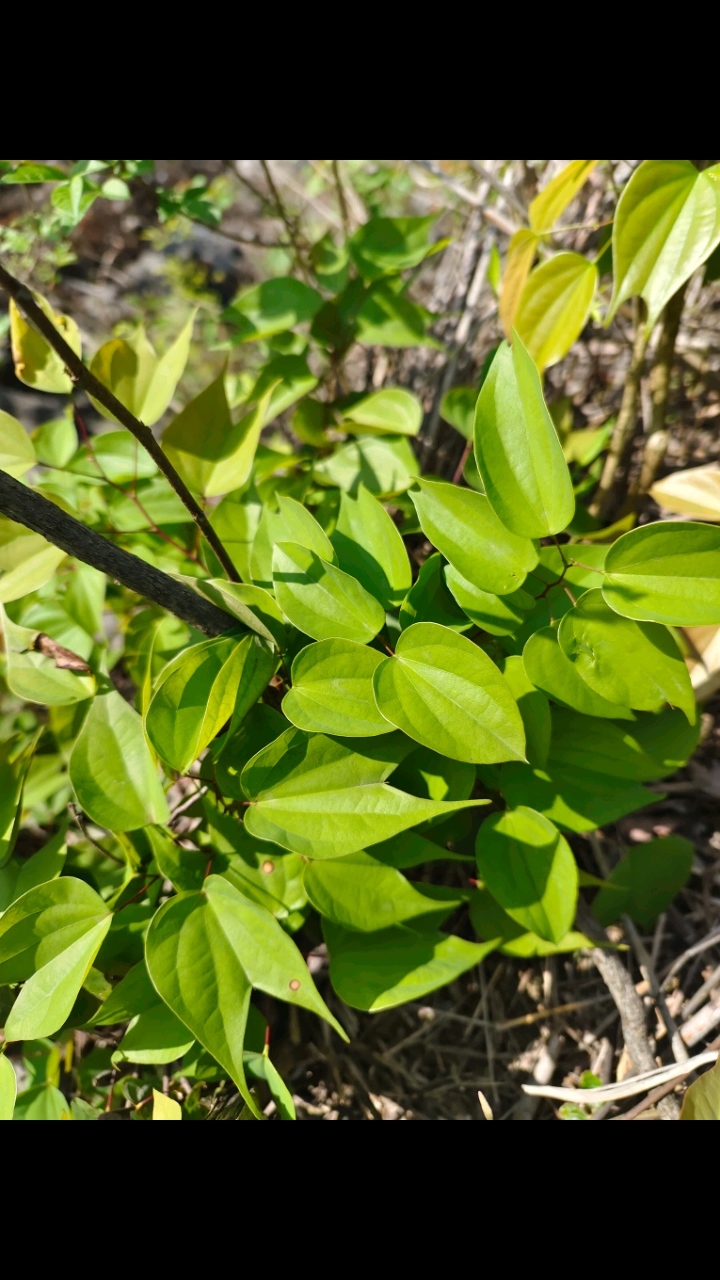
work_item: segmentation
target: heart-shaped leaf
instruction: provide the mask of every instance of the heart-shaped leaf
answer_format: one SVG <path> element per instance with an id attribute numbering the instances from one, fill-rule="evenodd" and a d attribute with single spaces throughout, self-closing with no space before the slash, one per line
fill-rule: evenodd
<path id="1" fill-rule="evenodd" d="M 376 650 L 349 640 L 325 640 L 302 649 L 294 660 L 292 667 L 292 688 L 283 699 L 282 710 L 293 725 L 303 730 L 345 736 L 364 737 L 393 732 L 394 728 L 378 711 L 373 694 L 373 675 L 384 656 Z"/>
<path id="2" fill-rule="evenodd" d="M 378 667 L 374 679 L 376 701 L 383 716 L 417 741 L 453 759 L 488 763 L 512 759 L 525 759 L 525 742 L 521 716 L 505 679 L 484 652 L 469 641 L 446 628 L 430 623 L 420 623 L 409 628 L 401 634 L 394 657 L 386 660 Z"/>
<path id="3" fill-rule="evenodd" d="M 720 624 L 720 528 L 697 523 L 669 522 L 648 524 L 624 534 L 609 549 L 605 564 L 606 574 L 602 590 L 605 601 L 616 612 L 626 617 L 685 626 Z"/>
<path id="4" fill-rule="evenodd" d="M 575 915 L 578 881 L 577 867 L 570 847 L 551 821 L 532 809 L 521 806 L 486 818 L 478 833 L 476 849 L 479 871 L 490 892 L 512 919 L 551 942 L 558 943 L 569 930 Z"/>

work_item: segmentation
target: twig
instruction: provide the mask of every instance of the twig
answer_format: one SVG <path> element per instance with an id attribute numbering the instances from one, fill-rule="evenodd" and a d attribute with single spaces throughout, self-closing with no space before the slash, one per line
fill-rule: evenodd
<path id="1" fill-rule="evenodd" d="M 474 192 L 450 177 L 438 166 L 428 160 L 411 160 L 407 163 L 420 165 L 437 178 L 450 190 L 466 202 L 480 209 L 483 219 L 511 237 L 517 229 L 515 225 L 501 215 L 497 213 L 495 209 L 485 204 L 486 193 Z M 503 187 L 503 195 L 508 194 Z"/>
<path id="2" fill-rule="evenodd" d="M 497 175 L 476 160 L 470 160 L 469 163 L 473 170 L 511 206 L 523 221 L 527 221 L 527 210 L 520 199 L 512 188 L 505 185 Z"/>
<path id="3" fill-rule="evenodd" d="M 633 438 L 637 419 L 641 377 L 644 366 L 647 343 L 645 304 L 637 300 L 635 336 L 630 364 L 627 375 L 620 409 L 601 477 L 597 490 L 589 509 L 592 516 L 603 517 L 611 503 L 616 474 L 625 459 Z"/>
<path id="4" fill-rule="evenodd" d="M 714 929 L 698 942 L 689 948 L 676 959 L 665 974 L 662 985 L 663 990 L 667 990 L 671 981 L 684 966 L 687 961 L 703 951 L 720 944 L 720 930 Z"/>
<path id="5" fill-rule="evenodd" d="M 687 282 L 673 296 L 664 308 L 655 355 L 649 378 L 650 399 L 651 403 L 650 422 L 645 424 L 647 435 L 640 470 L 629 490 L 627 500 L 623 511 L 637 509 L 653 483 L 664 458 L 671 434 L 665 430 L 665 418 L 676 345 L 687 287 Z"/>
<path id="6" fill-rule="evenodd" d="M 720 983 L 720 966 L 718 966 L 704 983 L 684 1005 L 682 1009 L 682 1017 L 684 1022 L 702 1005 L 707 996 L 711 994 Z"/>
<path id="7" fill-rule="evenodd" d="M 286 210 L 271 173 L 267 160 L 261 159 L 260 162 L 274 202 L 280 216 L 285 226 L 297 258 L 298 265 L 307 283 L 310 283 L 310 277 L 296 230 Z"/>
<path id="8" fill-rule="evenodd" d="M 531 1025 L 537 1022 L 566 1013 L 576 1011 L 582 1008 L 604 1002 L 611 998 L 610 994 L 568 1003 L 525 1015 L 497 1024 L 489 1024 L 495 1031 L 506 1031 L 512 1028 L 527 1025 Z"/>
<path id="9" fill-rule="evenodd" d="M 677 1062 L 687 1062 L 689 1055 L 681 1037 L 676 1024 L 669 1011 L 658 981 L 651 959 L 644 946 L 634 923 L 628 914 L 622 914 L 622 925 L 630 941 L 638 963 L 645 978 L 649 983 L 651 992 L 658 1006 L 670 1038 L 674 1057 Z"/>
<path id="10" fill-rule="evenodd" d="M 644 1092 L 651 1086 L 658 1086 L 677 1082 L 701 1067 L 716 1061 L 718 1056 L 718 1050 L 710 1050 L 689 1059 L 684 1063 L 676 1063 L 644 1072 L 638 1076 L 626 1077 L 623 1081 L 588 1089 L 573 1088 L 547 1085 L 522 1085 L 524 1092 L 534 1096 L 541 1096 L 553 1098 L 566 1102 L 587 1103 L 618 1101 Z"/>
<path id="11" fill-rule="evenodd" d="M 183 621 L 211 636 L 222 634 L 238 624 L 229 615 L 168 575 L 89 528 L 44 497 L 0 470 L 0 513 L 36 532 L 67 553 L 101 571 L 130 590 L 168 610 Z"/>
<path id="12" fill-rule="evenodd" d="M 73 382 L 101 403 L 139 442 L 152 458 L 182 502 L 205 537 L 231 581 L 239 581 L 239 574 L 205 513 L 168 459 L 149 427 L 136 418 L 84 364 L 38 305 L 29 289 L 14 277 L 0 263 L 0 285 L 5 288 L 31 324 L 45 339 L 62 359 Z"/>
<path id="13" fill-rule="evenodd" d="M 340 175 L 338 161 L 334 158 L 331 162 L 336 186 L 341 217 L 345 236 L 348 237 L 350 233 L 349 226 L 349 214 L 345 197 L 342 180 Z"/>

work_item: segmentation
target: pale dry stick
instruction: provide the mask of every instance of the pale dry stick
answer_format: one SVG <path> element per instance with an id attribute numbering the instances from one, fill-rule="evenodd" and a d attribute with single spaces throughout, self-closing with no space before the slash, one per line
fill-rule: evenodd
<path id="1" fill-rule="evenodd" d="M 592 1102 L 602 1103 L 619 1101 L 625 1098 L 634 1096 L 651 1088 L 680 1081 L 701 1067 L 717 1061 L 719 1051 L 716 1049 L 703 1052 L 684 1063 L 675 1063 L 665 1067 L 656 1067 L 637 1076 L 626 1077 L 623 1081 L 589 1089 L 571 1088 L 546 1084 L 522 1085 L 523 1091 L 531 1097 L 547 1097 L 566 1102 L 571 1102 L 580 1104 Z"/>
<path id="2" fill-rule="evenodd" d="M 0 470 L 0 513 L 41 535 L 48 541 L 68 554 L 94 567 L 137 594 L 159 605 L 210 637 L 221 635 L 237 624 L 236 620 L 167 574 L 121 548 L 71 516 L 49 500 Z"/>
<path id="3" fill-rule="evenodd" d="M 674 1090 L 677 1086 L 678 1081 L 674 1080 L 650 1092 L 647 1097 L 637 1104 L 627 1112 L 619 1116 L 612 1117 L 613 1120 L 633 1120 L 644 1111 L 653 1106 L 668 1093 Z M 707 1053 L 720 1049 L 720 1037 L 717 1037 L 707 1048 Z"/>
<path id="4" fill-rule="evenodd" d="M 555 1096 L 551 1093 L 545 1094 L 545 1090 L 553 1088 L 549 1083 L 555 1070 L 563 1038 L 557 1033 L 553 1032 L 544 1046 L 533 1070 L 533 1078 L 536 1082 L 535 1086 L 522 1085 L 524 1092 L 514 1110 L 512 1120 L 529 1121 L 533 1120 L 538 1106 L 537 1096 Z"/>
<path id="5" fill-rule="evenodd" d="M 707 996 L 711 994 L 720 983 L 720 965 L 718 965 L 709 977 L 688 1001 L 684 1005 L 682 1009 L 682 1014 L 683 1022 L 687 1020 L 696 1010 L 700 1008 Z"/>
<path id="6" fill-rule="evenodd" d="M 498 193 L 517 214 L 523 221 L 527 221 L 527 209 L 512 187 L 507 185 L 491 170 L 476 160 L 469 160 L 469 164 L 478 176 Z"/>
<path id="7" fill-rule="evenodd" d="M 490 1121 L 494 1120 L 494 1116 L 492 1108 L 482 1090 L 478 1089 L 478 1098 L 483 1114 L 485 1120 Z M 493 1080 L 492 1087 L 496 1096 L 497 1094 L 497 1090 Z M 496 1105 L 498 1105 L 498 1098 L 496 1097 Z"/>
<path id="8" fill-rule="evenodd" d="M 611 502 L 617 471 L 624 461 L 633 439 L 637 420 L 641 378 L 644 367 L 647 343 L 646 326 L 646 308 L 640 299 L 636 299 L 635 312 L 635 335 L 630 364 L 627 375 L 619 413 L 599 484 L 589 510 L 591 515 L 599 517 L 604 515 Z"/>
<path id="9" fill-rule="evenodd" d="M 646 950 L 635 925 L 629 915 L 623 914 L 622 925 L 630 941 L 643 977 L 648 981 L 651 993 L 658 1007 L 671 1040 L 672 1053 L 677 1062 L 686 1062 L 689 1056 L 676 1024 L 669 1011 L 658 981 L 651 959 Z"/>
<path id="10" fill-rule="evenodd" d="M 14 277 L 0 263 L 0 285 L 8 292 L 33 328 L 40 333 L 61 358 L 72 381 L 102 404 L 140 443 L 156 464 L 184 505 L 214 552 L 231 581 L 241 581 L 236 568 L 205 513 L 168 459 L 149 427 L 136 418 L 83 363 L 38 305 L 29 289 Z"/>
<path id="11" fill-rule="evenodd" d="M 682 1024 L 681 1034 L 684 1044 L 693 1047 L 706 1037 L 720 1022 L 720 995 L 717 994 Z"/>
<path id="12" fill-rule="evenodd" d="M 420 165 L 442 181 L 445 186 L 455 194 L 468 203 L 481 209 L 484 220 L 491 224 L 508 236 L 512 237 L 517 229 L 515 225 L 501 215 L 492 207 L 486 205 L 487 191 L 483 194 L 479 191 L 475 192 L 450 178 L 441 168 L 428 160 L 410 160 L 406 163 Z"/>

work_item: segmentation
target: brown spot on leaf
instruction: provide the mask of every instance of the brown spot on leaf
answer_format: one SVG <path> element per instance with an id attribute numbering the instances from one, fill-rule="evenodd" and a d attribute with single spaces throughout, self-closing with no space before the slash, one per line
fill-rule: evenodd
<path id="1" fill-rule="evenodd" d="M 289 988 L 293 991 L 297 991 L 300 987 L 300 981 L 297 979 L 292 979 L 289 984 Z"/>
<path id="2" fill-rule="evenodd" d="M 262 863 L 261 869 L 264 874 L 271 874 L 274 870 L 274 864 L 271 860 L 267 860 Z"/>

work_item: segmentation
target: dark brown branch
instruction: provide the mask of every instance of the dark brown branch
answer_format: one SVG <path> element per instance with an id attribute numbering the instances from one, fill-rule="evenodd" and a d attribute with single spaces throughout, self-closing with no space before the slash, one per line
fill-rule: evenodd
<path id="1" fill-rule="evenodd" d="M 129 430 L 146 450 L 183 503 L 232 581 L 239 581 L 239 576 L 227 552 L 204 512 L 166 456 L 149 428 L 132 414 L 88 369 L 37 304 L 29 289 L 14 277 L 0 263 L 0 285 L 5 288 L 27 319 L 63 360 L 69 375 L 75 383 L 98 401 L 124 426 Z"/>
<path id="2" fill-rule="evenodd" d="M 159 605 L 209 636 L 217 636 L 231 629 L 235 623 L 230 616 L 167 574 L 117 546 L 106 538 L 82 524 L 50 501 L 0 470 L 0 513 L 41 535 L 68 554 L 92 566 L 139 595 Z"/>

